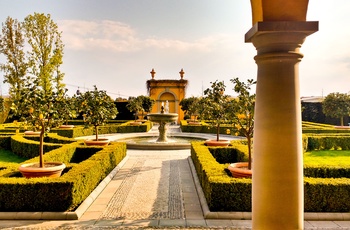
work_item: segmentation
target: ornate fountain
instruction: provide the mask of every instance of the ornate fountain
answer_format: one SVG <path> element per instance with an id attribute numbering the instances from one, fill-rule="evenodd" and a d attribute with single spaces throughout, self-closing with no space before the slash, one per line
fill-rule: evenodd
<path id="1" fill-rule="evenodd" d="M 165 108 L 164 107 L 164 102 L 162 102 L 161 108 L 161 112 L 159 113 L 153 113 L 147 114 L 148 119 L 151 121 L 159 124 L 159 129 L 158 127 L 159 132 L 159 136 L 156 142 L 160 142 L 164 143 L 168 142 L 167 135 L 167 124 L 177 121 L 178 117 L 178 114 L 176 113 L 169 113 L 168 104 L 167 102 Z"/>

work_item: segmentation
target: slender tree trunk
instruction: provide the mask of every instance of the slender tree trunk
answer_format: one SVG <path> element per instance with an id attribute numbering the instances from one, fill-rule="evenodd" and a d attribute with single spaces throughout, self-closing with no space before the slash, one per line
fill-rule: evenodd
<path id="1" fill-rule="evenodd" d="M 343 126 L 344 126 L 344 120 L 343 116 L 341 116 L 340 121 L 340 125 Z"/>
<path id="2" fill-rule="evenodd" d="M 95 126 L 95 140 L 98 141 L 98 126 Z"/>
<path id="3" fill-rule="evenodd" d="M 251 137 L 249 136 L 247 137 L 248 147 L 248 169 L 251 170 L 252 168 L 252 161 L 251 146 Z"/>
<path id="4" fill-rule="evenodd" d="M 219 141 L 220 129 L 220 124 L 218 124 L 217 127 L 217 141 Z"/>
<path id="5" fill-rule="evenodd" d="M 43 123 L 42 121 L 42 126 L 40 134 L 40 138 L 39 151 L 39 159 L 40 159 L 39 163 L 41 168 L 44 168 L 44 158 L 43 160 L 44 151 L 43 146 L 44 142 L 44 138 L 45 128 Z"/>

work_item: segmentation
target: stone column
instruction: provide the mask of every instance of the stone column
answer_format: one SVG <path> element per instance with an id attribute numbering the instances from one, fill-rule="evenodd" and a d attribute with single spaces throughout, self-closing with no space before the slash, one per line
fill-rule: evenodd
<path id="1" fill-rule="evenodd" d="M 303 191 L 303 163 L 301 119 L 301 108 L 299 90 L 298 64 L 304 56 L 298 51 L 307 36 L 318 30 L 318 22 L 279 21 L 271 22 L 257 22 L 246 35 L 246 42 L 252 42 L 258 51 L 255 60 L 258 66 L 255 114 L 255 126 L 253 146 L 252 223 L 253 229 L 261 229 L 274 230 L 303 229 L 304 218 Z"/>

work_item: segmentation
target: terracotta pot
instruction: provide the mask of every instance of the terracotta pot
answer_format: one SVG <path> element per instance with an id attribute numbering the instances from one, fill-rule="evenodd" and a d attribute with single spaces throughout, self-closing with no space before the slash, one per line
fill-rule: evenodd
<path id="1" fill-rule="evenodd" d="M 25 130 L 24 135 L 29 136 L 39 136 L 41 132 L 39 131 L 26 131 Z"/>
<path id="2" fill-rule="evenodd" d="M 142 125 L 142 122 L 140 121 L 133 121 L 135 122 L 131 122 L 128 124 L 133 125 Z"/>
<path id="3" fill-rule="evenodd" d="M 201 125 L 201 122 L 199 121 L 191 121 L 187 123 L 190 125 Z"/>
<path id="4" fill-rule="evenodd" d="M 339 129 L 350 129 L 350 126 L 334 126 L 334 128 Z"/>
<path id="5" fill-rule="evenodd" d="M 228 140 L 221 140 L 217 141 L 216 139 L 214 140 L 206 140 L 205 143 L 207 146 L 221 146 L 223 147 L 228 146 L 230 145 L 230 141 Z"/>
<path id="6" fill-rule="evenodd" d="M 238 178 L 252 178 L 252 170 L 248 169 L 248 162 L 238 162 L 229 165 L 228 168 L 230 171 L 233 177 Z"/>
<path id="7" fill-rule="evenodd" d="M 99 138 L 98 140 L 92 139 L 88 139 L 84 140 L 84 143 L 88 146 L 105 146 L 109 144 L 110 140 L 107 138 Z"/>
<path id="8" fill-rule="evenodd" d="M 63 170 L 66 166 L 64 163 L 56 162 L 45 162 L 44 164 L 45 168 L 40 168 L 38 163 L 29 163 L 20 165 L 19 170 L 25 178 L 30 178 L 46 177 L 55 178 L 60 177 Z"/>
<path id="9" fill-rule="evenodd" d="M 65 129 L 70 129 L 74 128 L 74 125 L 62 125 L 58 128 Z"/>

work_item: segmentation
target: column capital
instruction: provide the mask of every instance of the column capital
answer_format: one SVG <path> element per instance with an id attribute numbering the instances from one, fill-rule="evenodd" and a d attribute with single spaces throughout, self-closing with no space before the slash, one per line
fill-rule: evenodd
<path id="1" fill-rule="evenodd" d="M 258 56 L 260 55 L 272 53 L 299 53 L 299 49 L 305 40 L 307 36 L 317 31 L 318 29 L 318 22 L 286 21 L 278 21 L 274 22 L 271 21 L 267 22 L 258 22 L 246 33 L 245 38 L 245 42 L 251 42 L 256 47 Z"/>
<path id="2" fill-rule="evenodd" d="M 263 34 L 281 32 L 292 32 L 303 33 L 307 36 L 310 35 L 315 32 L 318 31 L 318 21 L 305 21 L 307 22 L 301 21 L 269 21 L 265 22 L 257 22 L 245 35 L 245 42 L 247 43 L 252 42 L 252 40 L 255 36 Z"/>

